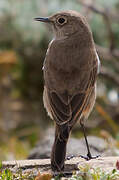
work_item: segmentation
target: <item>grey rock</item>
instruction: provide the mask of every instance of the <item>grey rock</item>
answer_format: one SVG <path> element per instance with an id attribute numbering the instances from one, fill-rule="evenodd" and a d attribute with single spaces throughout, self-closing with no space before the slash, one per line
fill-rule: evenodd
<path id="1" fill-rule="evenodd" d="M 17 171 L 18 172 L 21 172 L 22 169 L 22 175 L 26 175 L 26 174 L 34 176 L 38 175 L 38 172 L 43 173 L 49 173 L 53 175 L 54 174 L 51 170 L 51 166 L 50 159 L 40 159 L 38 160 L 21 160 L 7 161 L 3 161 L 2 164 L 2 169 L 4 169 L 9 168 L 15 175 Z M 96 159 L 92 159 L 89 161 L 87 161 L 79 157 L 73 158 L 65 162 L 65 168 L 63 173 L 65 173 L 70 174 L 76 170 L 80 170 L 79 169 L 80 166 L 85 167 L 87 166 L 92 168 L 101 168 L 102 172 L 104 171 L 107 175 L 107 172 L 113 172 L 111 171 L 118 168 L 118 166 L 116 165 L 119 160 L 119 156 L 115 157 L 113 156 L 111 157 L 100 157 Z M 30 178 L 27 179 L 31 179 L 31 176 Z M 114 180 L 118 180 L 118 177 L 117 179 Z M 80 172 L 81 171 L 77 172 L 80 173 Z"/>
<path id="2" fill-rule="evenodd" d="M 54 131 L 53 129 L 49 129 L 45 134 L 45 137 L 33 148 L 28 157 L 28 159 L 39 159 L 50 158 L 51 151 L 54 139 Z M 110 156 L 115 155 L 113 150 L 108 148 L 107 142 L 103 139 L 98 137 L 92 136 L 88 136 L 88 140 L 90 148 L 92 155 Z M 85 155 L 87 154 L 87 151 L 85 142 L 84 138 L 79 139 L 70 137 L 68 142 L 67 149 L 67 156 L 71 156 L 72 155 L 76 156 Z"/>

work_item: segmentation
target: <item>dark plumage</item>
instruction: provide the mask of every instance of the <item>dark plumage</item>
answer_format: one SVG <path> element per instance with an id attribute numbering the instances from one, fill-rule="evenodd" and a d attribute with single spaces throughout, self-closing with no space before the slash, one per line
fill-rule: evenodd
<path id="1" fill-rule="evenodd" d="M 96 52 L 94 43 L 91 31 L 86 20 L 82 15 L 77 12 L 73 11 L 67 11 L 58 13 L 48 18 L 37 18 L 36 20 L 42 21 L 51 24 L 55 36 L 49 45 L 43 67 L 45 84 L 43 98 L 45 107 L 47 111 L 50 116 L 55 122 L 56 129 L 54 145 L 53 145 L 51 157 L 51 164 L 52 170 L 62 171 L 64 168 L 64 163 L 66 152 L 66 146 L 69 135 L 75 123 L 79 120 L 83 128 L 84 128 L 83 124 L 85 119 L 87 119 L 92 109 L 95 102 L 96 94 L 96 76 L 97 78 L 99 60 Z M 89 151 L 87 155 L 89 159 L 92 157 Z"/>

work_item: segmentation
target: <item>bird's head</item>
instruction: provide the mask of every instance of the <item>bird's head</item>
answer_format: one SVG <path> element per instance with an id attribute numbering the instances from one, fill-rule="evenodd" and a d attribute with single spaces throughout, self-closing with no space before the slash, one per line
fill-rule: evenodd
<path id="1" fill-rule="evenodd" d="M 86 34 L 83 33 L 89 34 L 91 33 L 90 29 L 86 20 L 81 14 L 75 11 L 73 11 L 69 10 L 71 11 L 66 11 L 57 13 L 49 17 L 38 17 L 34 19 L 37 21 L 39 21 L 47 23 L 51 25 L 52 27 L 56 38 L 60 39 L 71 36 L 74 34 L 78 33 L 79 34 L 82 36 Z"/>

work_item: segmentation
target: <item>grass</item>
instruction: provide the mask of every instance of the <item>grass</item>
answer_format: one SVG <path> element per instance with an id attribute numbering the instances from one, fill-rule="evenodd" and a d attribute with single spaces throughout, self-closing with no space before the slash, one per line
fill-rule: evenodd
<path id="1" fill-rule="evenodd" d="M 92 168 L 88 165 L 84 165 L 86 166 L 79 166 L 79 171 L 74 172 L 72 176 L 72 177 L 66 179 L 71 180 L 119 180 L 119 170 L 115 169 L 114 169 L 110 172 L 106 172 L 100 168 Z M 60 176 L 58 177 L 52 178 L 52 180 L 59 180 L 61 179 Z"/>
<path id="2" fill-rule="evenodd" d="M 92 168 L 88 165 L 87 165 L 83 167 L 81 165 L 79 168 L 80 170 L 74 173 L 72 177 L 68 179 L 71 180 L 119 180 L 119 171 L 115 169 L 114 168 L 111 172 L 107 172 L 103 170 L 100 168 Z"/>
<path id="3" fill-rule="evenodd" d="M 14 173 L 10 171 L 12 170 L 8 169 L 4 169 L 4 170 L 0 172 L 0 180 L 34 180 L 33 174 L 25 173 L 27 174 L 22 174 L 22 172 L 18 172 Z"/>
<path id="4" fill-rule="evenodd" d="M 8 169 L 4 169 L 4 170 L 0 172 L 0 180 L 34 180 L 34 178 L 32 174 L 27 174 L 29 173 L 25 174 L 22 174 L 22 172 L 18 172 L 14 173 L 10 171 L 12 170 Z"/>
<path id="5" fill-rule="evenodd" d="M 79 171 L 75 171 L 71 177 L 67 178 L 64 179 L 67 180 L 65 179 L 69 180 L 119 180 L 119 170 L 115 169 L 114 169 L 110 172 L 106 172 L 100 168 L 93 168 L 88 165 L 84 165 L 86 166 L 79 166 Z M 52 178 L 52 175 L 47 173 L 45 174 L 41 174 L 39 172 L 37 178 L 36 176 L 35 178 L 32 172 L 24 174 L 22 171 L 23 170 L 18 170 L 18 171 L 14 173 L 9 169 L 8 168 L 4 169 L 3 170 L 2 163 L 0 165 L 0 180 L 51 180 L 59 180 L 61 179 L 61 175 L 58 176 L 54 178 Z"/>
<path id="6" fill-rule="evenodd" d="M 0 180 L 34 180 L 33 173 L 32 172 L 24 174 L 23 175 L 22 170 L 18 170 L 18 171 L 14 173 L 8 168 L 3 169 L 2 163 L 0 163 Z"/>

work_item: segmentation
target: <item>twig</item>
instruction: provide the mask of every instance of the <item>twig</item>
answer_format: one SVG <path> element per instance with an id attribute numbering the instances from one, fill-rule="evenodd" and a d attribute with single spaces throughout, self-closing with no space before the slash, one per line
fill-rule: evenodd
<path id="1" fill-rule="evenodd" d="M 87 8 L 88 8 L 94 12 L 101 15 L 105 15 L 105 10 L 102 8 L 97 7 L 91 4 L 84 3 L 84 1 L 82 0 L 78 0 L 79 3 Z M 111 11 L 107 9 L 106 12 L 108 15 L 108 16 L 111 20 L 115 22 L 119 22 L 119 17 L 118 13 L 116 13 L 111 10 Z"/>
<path id="2" fill-rule="evenodd" d="M 108 68 L 107 70 L 107 68 L 103 66 L 102 68 L 101 66 L 101 69 L 100 76 L 104 76 L 102 77 L 106 78 L 110 80 L 117 85 L 118 88 L 119 86 L 119 80 L 118 76 L 114 71 L 113 73 L 110 69 L 110 72 Z"/>
<path id="3" fill-rule="evenodd" d="M 98 6 L 98 8 L 96 7 L 91 3 L 86 3 L 81 0 L 79 0 L 80 4 L 93 11 L 94 12 L 99 14 L 103 16 L 104 21 L 107 28 L 109 40 L 110 41 L 109 45 L 110 43 L 110 51 L 114 51 L 113 50 L 115 47 L 115 39 L 111 24 L 111 21 L 109 11 L 108 9 L 99 8 Z"/>
<path id="4" fill-rule="evenodd" d="M 103 47 L 96 44 L 96 48 L 98 52 L 98 53 L 100 56 L 102 58 L 106 60 L 107 60 L 111 61 L 109 60 L 114 61 L 112 60 L 116 61 L 114 60 L 119 60 L 119 50 L 118 49 L 114 49 L 112 53 L 109 49 L 110 48 Z"/>

